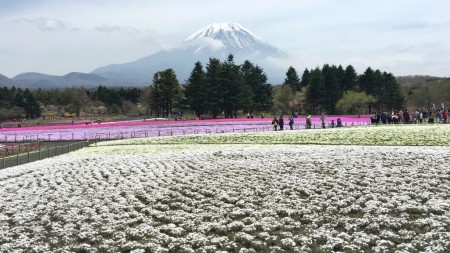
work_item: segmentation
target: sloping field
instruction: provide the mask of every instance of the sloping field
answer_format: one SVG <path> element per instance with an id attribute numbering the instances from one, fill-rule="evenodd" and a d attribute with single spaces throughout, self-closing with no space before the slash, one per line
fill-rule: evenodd
<path id="1" fill-rule="evenodd" d="M 66 155 L 0 171 L 0 252 L 221 252 L 450 252 L 450 205 L 449 126 L 421 126 L 419 131 L 416 127 L 378 127 L 239 134 L 222 134 L 203 136 L 138 139 L 99 143 L 95 146 Z M 320 142 L 341 145 L 305 145 L 301 143 L 322 138 Z M 393 143 L 386 136 L 409 136 Z M 376 138 L 385 138 L 387 146 L 383 146 Z M 425 144 L 420 139 L 425 136 L 430 136 Z"/>

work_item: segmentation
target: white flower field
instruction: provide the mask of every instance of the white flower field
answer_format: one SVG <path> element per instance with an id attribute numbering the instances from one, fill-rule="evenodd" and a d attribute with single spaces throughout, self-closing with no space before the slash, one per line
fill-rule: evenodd
<path id="1" fill-rule="evenodd" d="M 136 139 L 99 143 L 72 153 L 0 171 L 0 252 L 443 252 L 450 252 L 450 125 L 408 127 L 407 126 L 350 128 L 233 134 L 200 135 Z"/>

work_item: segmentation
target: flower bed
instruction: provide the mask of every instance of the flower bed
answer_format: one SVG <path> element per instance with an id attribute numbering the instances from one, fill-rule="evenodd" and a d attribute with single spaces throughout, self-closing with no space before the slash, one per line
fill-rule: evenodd
<path id="1" fill-rule="evenodd" d="M 443 125 L 421 126 L 394 126 L 255 133 L 179 136 L 102 142 L 65 155 L 6 169 L 0 171 L 0 252 L 82 252 L 348 252 L 450 252 L 450 169 L 448 158 L 448 142 L 449 126 Z M 346 144 L 350 143 L 369 146 L 333 145 L 302 145 L 308 141 L 325 144 Z"/>
<path id="2" fill-rule="evenodd" d="M 102 148 L 129 149 L 131 145 L 90 148 L 57 158 L 53 158 L 0 171 L 0 252 L 22 251 L 41 252 L 65 251 L 104 252 L 240 252 L 392 252 L 396 251 L 415 252 L 448 252 L 450 248 L 450 167 L 447 160 L 448 150 L 438 147 L 383 147 L 274 145 L 181 145 L 145 145 L 151 149 L 107 155 L 96 153 Z M 158 150 L 157 146 L 166 147 L 165 151 Z"/>
<path id="3" fill-rule="evenodd" d="M 0 141 L 11 142 L 30 140 L 63 141 L 74 140 L 79 140 L 102 139 L 102 140 L 135 138 L 176 135 L 216 133 L 240 132 L 251 131 L 267 131 L 271 130 L 271 118 L 237 119 L 196 120 L 184 121 L 155 121 L 149 120 L 143 121 L 109 122 L 100 124 L 80 125 L 38 126 L 33 127 L 11 128 L 0 129 Z M 368 119 L 364 117 L 359 118 L 344 116 L 342 118 L 344 125 L 364 125 L 368 124 Z M 297 118 L 294 127 L 297 129 L 304 129 L 304 119 Z M 320 119 L 316 117 L 313 120 L 318 128 Z"/>
<path id="4" fill-rule="evenodd" d="M 134 145 L 157 144 L 263 144 L 312 144 L 335 145 L 362 145 L 375 146 L 379 145 L 398 146 L 450 146 L 450 125 L 390 125 L 388 126 L 378 126 L 364 127 L 344 128 L 322 129 L 299 131 L 277 131 L 252 133 L 234 134 L 205 135 L 193 136 L 182 136 L 158 138 L 133 139 L 126 142 L 116 141 L 101 143 L 97 145 Z"/>

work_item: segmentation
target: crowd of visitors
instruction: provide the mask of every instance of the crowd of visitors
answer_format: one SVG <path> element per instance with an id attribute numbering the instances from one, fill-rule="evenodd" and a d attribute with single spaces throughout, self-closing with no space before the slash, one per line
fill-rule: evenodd
<path id="1" fill-rule="evenodd" d="M 274 127 L 274 131 L 279 131 L 284 130 L 284 122 L 283 115 L 280 115 L 280 118 L 274 117 L 272 121 L 272 126 Z M 337 127 L 341 127 L 343 126 L 342 122 L 340 118 L 337 118 L 337 121 L 332 120 L 328 125 L 328 126 L 332 128 Z M 298 118 L 296 113 L 291 113 L 293 114 L 289 116 L 289 120 L 288 122 L 290 131 L 291 130 L 293 130 L 294 120 L 294 118 Z M 305 124 L 305 128 L 307 129 L 311 129 L 312 124 L 311 115 L 308 114 L 306 117 Z M 321 124 L 322 128 L 326 128 L 326 124 L 327 124 L 326 119 L 326 115 L 322 112 L 321 119 Z"/>
<path id="2" fill-rule="evenodd" d="M 441 123 L 450 123 L 448 119 L 448 115 L 450 114 L 450 109 L 445 110 L 444 108 L 427 108 L 417 109 L 410 113 L 407 108 L 399 110 L 390 113 L 384 112 L 379 112 L 372 114 L 371 119 L 371 124 L 404 124 Z M 284 130 L 284 125 L 283 114 L 279 118 L 275 117 L 273 118 L 272 123 L 275 131 L 280 130 Z M 333 119 L 329 124 L 328 122 L 328 127 L 334 128 L 335 127 L 342 127 L 343 125 L 341 119 L 337 118 L 336 123 Z M 305 122 L 305 129 L 311 129 L 312 125 L 311 115 L 307 114 Z M 292 113 L 289 117 L 289 126 L 290 130 L 293 130 L 294 118 L 298 118 L 296 113 Z M 320 118 L 321 122 L 321 127 L 326 129 L 327 125 L 326 117 L 325 113 L 322 113 Z"/>
<path id="3" fill-rule="evenodd" d="M 395 111 L 390 112 L 392 113 L 383 112 L 379 112 L 372 114 L 371 119 L 371 124 L 404 124 L 402 123 L 411 124 L 434 123 L 450 123 L 448 119 L 448 115 L 450 114 L 450 109 L 446 110 L 443 108 L 427 108 L 417 109 L 410 113 L 406 108 L 401 110 Z M 332 128 L 337 127 L 343 127 L 342 120 L 338 117 L 335 123 L 334 119 L 327 124 L 326 117 L 325 113 L 322 113 L 320 118 L 321 122 L 321 127 L 324 128 L 328 127 Z M 282 114 L 279 118 L 275 117 L 273 118 L 272 123 L 275 131 L 284 130 L 284 120 Z M 311 129 L 312 125 L 311 115 L 307 114 L 305 121 L 305 129 Z M 292 113 L 289 117 L 289 129 L 293 131 L 294 118 L 297 118 L 297 114 Z"/>
<path id="4" fill-rule="evenodd" d="M 406 109 L 396 111 L 392 111 L 391 113 L 384 112 L 380 112 L 374 113 L 371 117 L 371 124 L 395 124 L 404 123 L 408 124 L 437 123 L 448 123 L 448 114 L 450 113 L 450 109 L 446 110 L 443 108 L 427 108 L 417 109 L 411 113 Z"/>

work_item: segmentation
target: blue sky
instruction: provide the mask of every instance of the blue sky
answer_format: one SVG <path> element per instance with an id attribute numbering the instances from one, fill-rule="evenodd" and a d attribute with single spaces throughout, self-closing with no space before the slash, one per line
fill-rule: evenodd
<path id="1" fill-rule="evenodd" d="M 291 55 L 291 59 L 279 63 L 281 69 L 287 69 L 291 65 L 301 72 L 306 68 L 314 68 L 327 63 L 332 64 L 353 65 L 360 74 L 369 66 L 398 75 L 421 75 L 450 76 L 450 14 L 450 1 L 441 0 L 309 0 L 264 1 L 220 0 L 201 1 L 187 0 L 136 0 L 130 1 L 108 0 L 68 0 L 12 1 L 0 0 L 0 73 L 9 77 L 25 72 L 37 72 L 60 75 L 73 71 L 89 72 L 101 66 L 132 61 L 161 50 L 168 50 L 181 46 L 182 41 L 192 33 L 214 22 L 228 22 L 239 23 L 260 38 Z"/>

